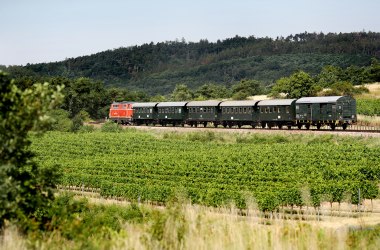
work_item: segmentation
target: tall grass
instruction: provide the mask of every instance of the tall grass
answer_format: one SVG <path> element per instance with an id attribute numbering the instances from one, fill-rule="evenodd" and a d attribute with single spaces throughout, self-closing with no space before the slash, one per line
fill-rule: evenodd
<path id="1" fill-rule="evenodd" d="M 119 220 L 121 226 L 120 230 L 111 230 L 106 233 L 94 233 L 89 237 L 65 237 L 70 227 L 55 231 L 44 236 L 42 240 L 31 243 L 29 238 L 20 235 L 15 228 L 9 227 L 3 232 L 0 241 L 0 249 L 26 249 L 26 242 L 30 242 L 29 247 L 39 249 L 80 249 L 84 246 L 91 246 L 91 249 L 238 249 L 378 249 L 380 242 L 380 225 L 368 227 L 361 218 L 350 218 L 351 223 L 355 222 L 354 227 L 350 227 L 345 221 L 338 223 L 332 218 L 325 217 L 321 220 L 312 219 L 304 221 L 301 217 L 290 220 L 278 213 L 265 216 L 257 210 L 257 206 L 252 202 L 249 206 L 247 216 L 240 216 L 239 211 L 232 205 L 220 208 L 212 208 L 201 206 L 195 206 L 181 200 L 171 203 L 165 208 L 151 207 L 147 205 L 132 205 L 134 211 L 146 211 L 144 221 L 128 220 Z M 131 211 L 131 205 L 110 206 L 110 210 L 102 205 L 97 205 L 103 207 L 101 211 Z M 99 221 L 97 227 L 101 228 L 102 217 L 109 221 L 109 216 L 104 217 L 104 213 L 98 215 L 94 212 L 93 219 Z M 77 212 L 73 221 L 77 224 L 85 221 L 82 212 Z M 95 230 L 84 227 L 82 233 L 86 234 L 86 230 Z M 93 203 L 91 209 L 100 210 Z M 313 216 L 311 211 L 308 216 Z M 75 234 L 81 234 L 80 230 Z"/>

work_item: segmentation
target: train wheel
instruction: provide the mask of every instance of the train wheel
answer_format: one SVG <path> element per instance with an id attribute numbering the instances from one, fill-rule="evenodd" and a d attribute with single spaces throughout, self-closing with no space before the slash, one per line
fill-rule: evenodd
<path id="1" fill-rule="evenodd" d="M 207 127 L 207 122 L 205 122 L 203 123 L 204 127 Z"/>
<path id="2" fill-rule="evenodd" d="M 198 124 L 196 123 L 198 122 L 194 123 L 194 127 L 197 127 Z"/>
<path id="3" fill-rule="evenodd" d="M 291 130 L 292 126 L 290 125 L 287 126 L 288 130 Z"/>
<path id="4" fill-rule="evenodd" d="M 330 124 L 331 131 L 332 129 L 334 131 L 336 127 L 334 123 Z"/>
<path id="5" fill-rule="evenodd" d="M 215 123 L 213 124 L 216 129 L 218 127 L 218 123 Z"/>
<path id="6" fill-rule="evenodd" d="M 186 125 L 183 123 L 181 123 L 181 126 L 184 127 Z"/>
<path id="7" fill-rule="evenodd" d="M 232 123 L 229 123 L 228 126 L 230 128 L 232 128 Z"/>
<path id="8" fill-rule="evenodd" d="M 321 124 L 319 122 L 317 125 L 317 130 L 320 130 L 321 126 Z"/>
<path id="9" fill-rule="evenodd" d="M 239 122 L 237 126 L 239 127 L 237 128 L 239 128 L 243 127 L 242 126 Z"/>
<path id="10" fill-rule="evenodd" d="M 306 124 L 305 126 L 308 131 L 310 128 L 310 124 Z"/>
<path id="11" fill-rule="evenodd" d="M 302 124 L 299 124 L 297 125 L 298 129 L 302 129 Z"/>
<path id="12" fill-rule="evenodd" d="M 227 123 L 223 123 L 223 127 L 226 128 L 227 127 Z"/>
<path id="13" fill-rule="evenodd" d="M 278 128 L 281 130 L 283 125 L 282 124 L 278 124 Z"/>
<path id="14" fill-rule="evenodd" d="M 263 123 L 262 121 L 261 126 L 263 129 L 266 127 L 266 123 L 264 122 Z"/>
<path id="15" fill-rule="evenodd" d="M 254 130 L 256 127 L 256 126 L 257 125 L 253 124 L 251 125 Z"/>
<path id="16" fill-rule="evenodd" d="M 349 125 L 345 123 L 345 124 L 342 125 L 343 130 L 346 130 L 348 126 Z"/>

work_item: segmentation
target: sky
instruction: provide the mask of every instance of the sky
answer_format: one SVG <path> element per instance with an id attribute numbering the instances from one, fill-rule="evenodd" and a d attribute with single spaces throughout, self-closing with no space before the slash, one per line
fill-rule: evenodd
<path id="1" fill-rule="evenodd" d="M 367 31 L 380 32 L 380 0 L 228 0 L 84 0 L 0 0 L 0 65 L 24 65 L 28 63 L 36 63 L 60 61 L 69 58 L 92 54 L 106 50 L 139 45 L 146 43 L 172 41 L 183 38 L 189 42 L 197 42 L 201 39 L 206 39 L 211 42 L 237 36 L 273 37 L 308 32 L 338 33 Z"/>

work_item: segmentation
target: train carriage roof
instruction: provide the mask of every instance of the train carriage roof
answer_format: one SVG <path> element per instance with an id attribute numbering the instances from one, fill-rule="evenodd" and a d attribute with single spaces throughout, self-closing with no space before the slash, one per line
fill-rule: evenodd
<path id="1" fill-rule="evenodd" d="M 143 103 L 135 103 L 133 104 L 133 108 L 146 107 L 154 107 L 159 103 L 155 102 L 147 102 Z"/>
<path id="2" fill-rule="evenodd" d="M 213 107 L 218 106 L 221 102 L 222 101 L 212 100 L 210 101 L 192 101 L 187 103 L 187 107 L 208 107 L 206 106 Z"/>
<path id="3" fill-rule="evenodd" d="M 258 103 L 258 106 L 287 106 L 292 104 L 297 99 L 273 99 L 271 100 L 263 100 Z"/>
<path id="4" fill-rule="evenodd" d="M 183 107 L 189 102 L 161 102 L 157 104 L 157 107 Z"/>
<path id="5" fill-rule="evenodd" d="M 222 107 L 227 107 L 244 106 L 254 106 L 260 101 L 256 100 L 243 100 L 241 101 L 224 101 L 219 105 Z"/>
<path id="6" fill-rule="evenodd" d="M 345 96 L 323 96 L 321 97 L 307 97 L 301 98 L 296 101 L 297 104 L 317 103 L 335 103 L 341 98 Z"/>

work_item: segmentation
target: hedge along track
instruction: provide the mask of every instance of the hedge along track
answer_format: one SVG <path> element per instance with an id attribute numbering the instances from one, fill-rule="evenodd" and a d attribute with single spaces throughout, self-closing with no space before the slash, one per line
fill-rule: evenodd
<path id="1" fill-rule="evenodd" d="M 348 126 L 347 130 L 343 130 L 342 127 L 337 127 L 333 131 L 329 126 L 324 126 L 319 129 L 315 126 L 310 126 L 309 130 L 304 127 L 303 126 L 301 130 L 296 127 L 292 127 L 291 129 L 285 128 L 280 129 L 277 127 L 267 128 L 263 128 L 259 127 L 253 128 L 249 126 L 243 126 L 239 128 L 235 126 L 231 128 L 226 128 L 219 126 L 216 128 L 212 126 L 202 127 L 193 127 L 186 125 L 184 127 L 178 126 L 158 126 L 148 125 L 150 126 L 142 125 L 138 126 L 132 125 L 125 126 L 125 128 L 129 127 L 144 130 L 156 130 L 175 131 L 186 132 L 193 131 L 191 132 L 200 131 L 214 131 L 223 132 L 221 131 L 230 132 L 249 132 L 258 133 L 263 132 L 268 133 L 272 132 L 279 133 L 290 133 L 295 134 L 300 133 L 305 134 L 309 133 L 318 134 L 340 134 L 362 136 L 371 136 L 380 137 L 380 127 L 373 126 L 355 125 Z"/>

